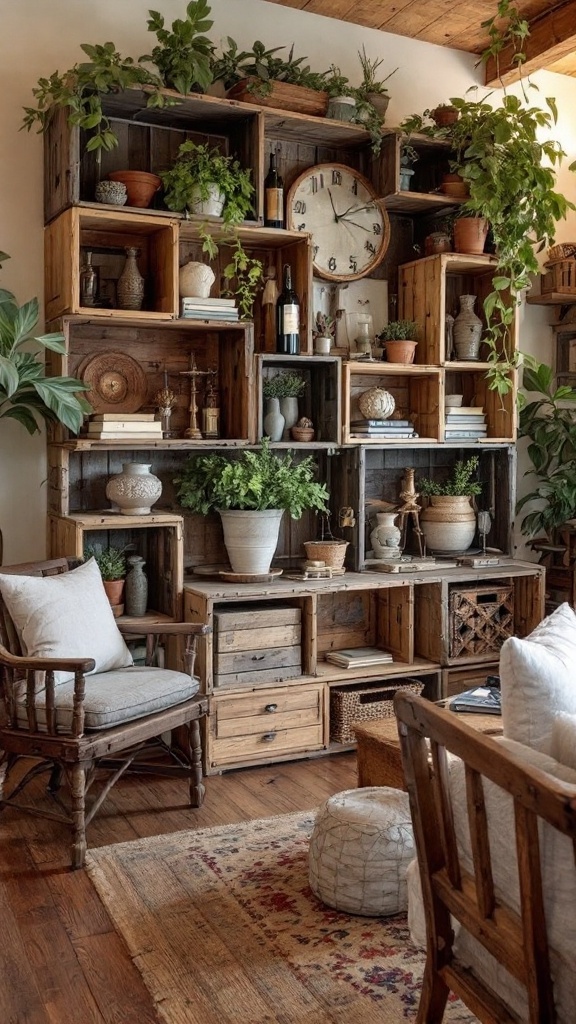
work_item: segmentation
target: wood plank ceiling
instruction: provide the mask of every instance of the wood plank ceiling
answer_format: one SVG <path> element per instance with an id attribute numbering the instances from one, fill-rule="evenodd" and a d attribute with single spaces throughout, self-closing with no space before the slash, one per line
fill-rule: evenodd
<path id="1" fill-rule="evenodd" d="M 460 0 L 459 4 L 451 0 L 270 0 L 270 2 L 396 34 L 472 53 L 481 53 L 486 43 L 486 35 L 480 23 L 494 15 L 497 0 Z M 517 7 L 530 24 L 525 73 L 544 69 L 576 77 L 576 0 L 518 0 Z M 515 76 L 504 53 L 501 59 L 501 71 L 504 81 L 512 81 Z M 487 84 L 495 84 L 495 68 L 488 65 L 486 77 Z"/>

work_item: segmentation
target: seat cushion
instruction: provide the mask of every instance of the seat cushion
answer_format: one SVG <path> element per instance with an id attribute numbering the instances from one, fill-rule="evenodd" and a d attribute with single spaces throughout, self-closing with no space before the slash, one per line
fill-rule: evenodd
<path id="1" fill-rule="evenodd" d="M 19 636 L 23 652 L 31 657 L 50 658 L 93 658 L 95 662 L 94 674 L 132 665 L 132 657 L 118 628 L 102 582 L 100 571 L 93 557 L 76 569 L 53 576 L 42 577 L 0 573 L 0 591 Z M 58 685 L 74 678 L 72 672 L 56 672 L 54 682 Z"/>
<path id="2" fill-rule="evenodd" d="M 134 666 L 126 668 L 87 676 L 84 706 L 85 710 L 85 730 L 100 730 L 140 718 L 169 708 L 190 699 L 199 690 L 199 680 L 181 672 L 153 667 Z M 74 682 L 60 684 L 55 692 L 56 722 L 60 732 L 71 732 L 74 688 Z M 26 685 L 22 682 L 18 696 L 18 721 L 23 727 L 27 725 L 26 706 Z M 39 728 L 45 727 L 45 721 L 43 692 L 39 691 L 36 696 Z"/>
<path id="3" fill-rule="evenodd" d="M 568 603 L 564 603 L 538 625 L 529 636 L 523 639 L 513 637 L 506 640 L 501 649 L 500 661 L 503 731 L 505 736 L 547 754 L 551 753 L 552 731 L 555 716 L 560 713 L 576 714 L 576 615 Z"/>

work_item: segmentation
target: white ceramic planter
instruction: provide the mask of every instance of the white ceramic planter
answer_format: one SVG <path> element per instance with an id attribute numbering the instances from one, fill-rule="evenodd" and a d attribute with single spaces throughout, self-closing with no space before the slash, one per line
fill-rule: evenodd
<path id="1" fill-rule="evenodd" d="M 425 538 L 428 552 L 440 554 L 451 554 L 466 551 L 472 542 L 476 531 L 476 515 L 471 505 L 470 496 L 455 496 L 435 495 L 430 497 L 430 504 L 420 513 L 420 524 Z"/>
<path id="2" fill-rule="evenodd" d="M 224 539 L 232 570 L 235 573 L 262 574 L 269 572 L 272 559 L 276 549 L 283 510 L 254 511 L 250 510 L 219 510 L 223 527 Z"/>
<path id="3" fill-rule="evenodd" d="M 192 201 L 190 205 L 190 212 L 204 216 L 210 216 L 221 217 L 225 201 L 225 196 L 219 190 L 217 186 L 213 185 L 208 188 L 209 194 L 208 198 L 204 200 L 199 198 Z"/>
<path id="4" fill-rule="evenodd" d="M 111 477 L 106 486 L 106 496 L 116 506 L 122 515 L 145 515 L 151 513 L 151 506 L 160 498 L 162 491 L 162 485 L 160 480 L 150 472 L 150 464 L 136 463 L 124 463 L 121 473 Z"/>

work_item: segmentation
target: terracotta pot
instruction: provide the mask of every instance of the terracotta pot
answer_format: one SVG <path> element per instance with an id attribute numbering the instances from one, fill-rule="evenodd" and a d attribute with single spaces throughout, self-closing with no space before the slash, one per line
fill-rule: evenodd
<path id="1" fill-rule="evenodd" d="M 114 613 L 116 618 L 123 613 L 122 597 L 125 585 L 125 579 L 118 580 L 103 580 L 103 585 Z"/>
<path id="2" fill-rule="evenodd" d="M 456 122 L 459 117 L 459 111 L 454 106 L 439 106 L 433 110 L 431 116 L 438 127 L 446 127 Z"/>
<path id="3" fill-rule="evenodd" d="M 148 207 L 162 183 L 159 176 L 148 172 L 133 170 L 119 170 L 108 174 L 108 180 L 121 182 L 126 185 L 127 193 L 127 204 L 130 206 L 144 208 Z"/>
<path id="4" fill-rule="evenodd" d="M 469 196 L 470 189 L 468 183 L 463 179 L 461 175 L 456 174 L 445 174 L 442 179 L 440 189 L 443 194 L 452 196 L 456 198 L 465 198 Z"/>
<path id="5" fill-rule="evenodd" d="M 466 254 L 483 254 L 485 243 L 488 231 L 488 222 L 485 218 L 477 217 L 462 217 L 456 219 L 454 223 L 454 248 L 457 253 Z"/>
<path id="6" fill-rule="evenodd" d="M 417 342 L 413 340 L 398 340 L 384 341 L 384 346 L 388 363 L 412 364 L 414 361 Z"/>

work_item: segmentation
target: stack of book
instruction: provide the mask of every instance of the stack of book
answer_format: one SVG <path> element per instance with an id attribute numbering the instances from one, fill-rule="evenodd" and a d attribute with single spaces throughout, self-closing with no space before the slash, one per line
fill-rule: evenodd
<path id="1" fill-rule="evenodd" d="M 406 419 L 388 420 L 365 420 L 352 421 L 350 425 L 351 434 L 360 437 L 376 438 L 390 440 L 398 440 L 413 439 L 419 436 L 415 430 L 412 422 Z"/>
<path id="2" fill-rule="evenodd" d="M 190 319 L 213 320 L 237 322 L 239 318 L 238 309 L 233 298 L 218 298 L 182 297 L 181 302 L 181 317 Z"/>
<path id="3" fill-rule="evenodd" d="M 482 407 L 451 407 L 446 409 L 445 440 L 472 440 L 481 439 L 487 436 L 486 416 Z"/>
<path id="4" fill-rule="evenodd" d="M 87 429 L 87 437 L 92 440 L 133 440 L 162 439 L 162 424 L 160 420 L 155 419 L 155 413 L 138 413 L 128 414 L 120 412 L 116 413 L 104 413 L 91 416 Z"/>
<path id="5" fill-rule="evenodd" d="M 331 651 L 326 654 L 326 660 L 341 667 L 348 668 L 355 668 L 368 667 L 372 665 L 378 665 L 393 662 L 392 653 L 373 647 L 366 648 L 346 649 L 335 651 Z"/>

